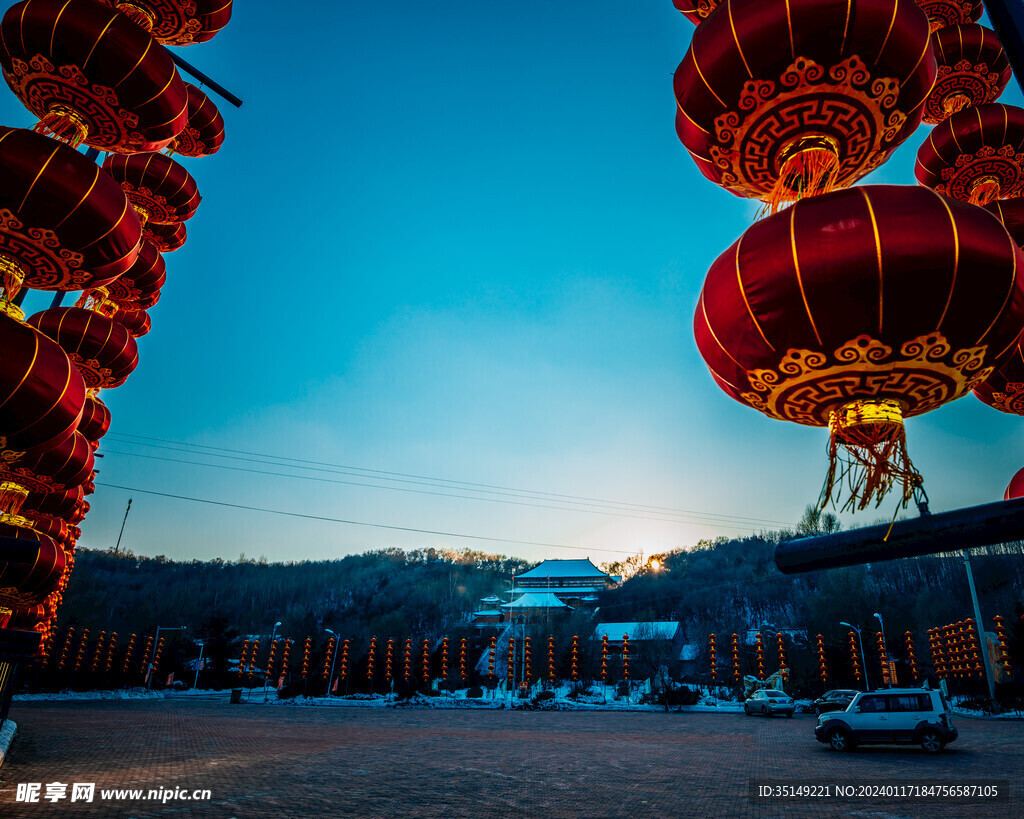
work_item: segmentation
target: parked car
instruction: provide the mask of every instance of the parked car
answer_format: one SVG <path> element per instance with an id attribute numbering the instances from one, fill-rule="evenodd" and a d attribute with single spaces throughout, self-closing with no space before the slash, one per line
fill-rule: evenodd
<path id="1" fill-rule="evenodd" d="M 828 744 L 835 751 L 848 751 L 860 744 L 919 744 L 927 753 L 937 753 L 947 744 L 957 739 L 958 731 L 952 724 L 950 710 L 940 690 L 900 688 L 858 693 L 845 711 L 820 714 L 814 733 L 817 740 Z"/>
<path id="2" fill-rule="evenodd" d="M 747 716 L 755 714 L 766 716 L 780 713 L 791 719 L 795 710 L 795 701 L 783 691 L 772 689 L 763 689 L 753 693 L 744 703 L 744 709 Z"/>
<path id="3" fill-rule="evenodd" d="M 827 692 L 813 703 L 815 712 L 820 715 L 820 714 L 832 711 L 841 711 L 846 709 L 850 703 L 859 692 L 855 690 L 838 689 Z"/>

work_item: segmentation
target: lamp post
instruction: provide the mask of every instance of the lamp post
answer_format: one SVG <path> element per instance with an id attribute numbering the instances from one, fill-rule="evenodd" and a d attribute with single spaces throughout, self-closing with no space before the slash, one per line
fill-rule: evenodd
<path id="1" fill-rule="evenodd" d="M 273 653 L 273 646 L 276 635 L 276 629 L 282 625 L 281 621 L 277 621 L 274 625 L 270 642 L 268 649 L 268 666 L 264 674 L 264 702 L 268 702 L 267 685 L 268 677 L 270 670 L 269 664 Z"/>
<path id="2" fill-rule="evenodd" d="M 861 632 L 861 628 L 846 622 L 840 622 L 840 626 L 845 626 L 853 630 L 857 633 L 862 661 L 862 665 L 864 676 L 865 686 L 865 690 L 869 691 L 871 690 L 868 678 L 866 659 L 864 652 L 863 643 Z"/>
<path id="3" fill-rule="evenodd" d="M 184 625 L 179 627 L 157 627 L 156 632 L 156 636 L 154 641 L 153 652 L 150 657 L 147 678 L 147 690 L 151 690 L 152 677 L 155 666 L 154 660 L 156 656 L 157 647 L 159 644 L 160 631 L 183 630 L 187 630 L 187 626 Z"/>
<path id="4" fill-rule="evenodd" d="M 198 686 L 198 678 L 202 664 L 203 652 L 205 645 L 203 640 L 197 640 L 197 642 L 200 647 L 200 654 L 196 666 L 196 670 L 193 688 L 196 689 Z"/>
<path id="5" fill-rule="evenodd" d="M 327 695 L 331 697 L 331 690 L 334 678 L 334 670 L 337 657 L 341 647 L 341 637 L 331 629 L 325 629 L 325 632 L 331 635 L 335 638 L 335 650 L 332 657 L 331 669 Z"/>

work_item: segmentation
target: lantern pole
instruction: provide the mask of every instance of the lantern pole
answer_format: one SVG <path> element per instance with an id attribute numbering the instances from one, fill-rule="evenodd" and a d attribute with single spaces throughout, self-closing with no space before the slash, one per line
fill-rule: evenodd
<path id="1" fill-rule="evenodd" d="M 119 547 L 128 515 L 129 514 L 133 499 L 129 498 L 121 528 L 114 552 L 115 554 L 119 554 Z M 59 306 L 58 304 L 53 306 Z"/>
<path id="2" fill-rule="evenodd" d="M 341 649 L 341 638 L 337 633 L 330 629 L 325 629 L 325 632 L 331 635 L 335 638 L 335 650 L 332 659 L 330 677 L 328 684 L 327 696 L 331 697 L 331 690 L 333 685 L 334 671 L 337 656 Z"/>
<path id="3" fill-rule="evenodd" d="M 983 622 L 972 569 L 970 554 L 968 550 L 963 550 L 962 556 L 967 575 L 973 606 L 975 621 L 975 627 L 982 656 L 990 700 L 996 708 L 994 677 L 983 629 Z"/>
<path id="4" fill-rule="evenodd" d="M 983 0 L 984 7 L 1015 74 L 1018 84 L 1024 91 L 1024 7 L 1019 0 Z"/>
<path id="5" fill-rule="evenodd" d="M 861 628 L 845 622 L 840 622 L 840 626 L 845 626 L 853 630 L 857 633 L 862 662 L 862 667 L 866 691 L 870 691 L 871 689 L 868 678 L 867 671 L 866 657 L 864 652 L 862 636 L 861 635 Z"/>
<path id="6" fill-rule="evenodd" d="M 243 101 L 220 85 L 204 73 L 190 64 L 176 53 L 168 49 L 168 54 L 178 67 L 196 79 L 208 86 L 221 97 L 237 108 L 242 107 Z"/>

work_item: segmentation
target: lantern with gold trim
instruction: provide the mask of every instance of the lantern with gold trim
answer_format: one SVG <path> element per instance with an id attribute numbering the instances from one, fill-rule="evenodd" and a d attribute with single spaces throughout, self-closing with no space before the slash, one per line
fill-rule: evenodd
<path id="1" fill-rule="evenodd" d="M 523 662 L 523 677 L 528 687 L 531 684 L 532 678 L 531 643 L 531 638 L 527 635 L 524 639 Z"/>
<path id="2" fill-rule="evenodd" d="M 117 9 L 150 34 L 156 40 L 164 45 L 183 46 L 206 42 L 226 26 L 231 17 L 233 0 L 98 0 L 105 5 Z"/>
<path id="3" fill-rule="evenodd" d="M 429 685 L 430 679 L 430 655 L 429 640 L 425 638 L 422 642 L 421 659 L 421 664 L 422 680 L 425 685 Z"/>
<path id="4" fill-rule="evenodd" d="M 407 638 L 405 642 L 404 649 L 403 678 L 405 682 L 410 682 L 412 675 L 412 643 L 411 638 Z"/>
<path id="5" fill-rule="evenodd" d="M 136 308 L 144 304 L 154 296 L 158 296 L 166 280 L 166 268 L 163 258 L 152 243 L 142 240 L 139 246 L 139 254 L 134 264 L 118 278 L 103 286 L 109 299 L 122 308 Z"/>
<path id="6" fill-rule="evenodd" d="M 91 0 L 23 0 L 10 7 L 0 23 L 0 61 L 6 82 L 21 100 L 40 120 L 38 128 L 74 145 L 84 143 L 105 151 L 130 153 L 162 150 L 187 124 L 187 92 L 169 53 L 156 45 L 150 35 L 119 12 Z"/>
<path id="7" fill-rule="evenodd" d="M 467 675 L 467 638 L 460 638 L 459 655 L 459 673 L 461 682 L 465 682 Z"/>
<path id="8" fill-rule="evenodd" d="M 126 676 L 129 672 L 132 656 L 134 652 L 136 637 L 136 633 L 131 633 L 122 664 L 121 674 Z"/>
<path id="9" fill-rule="evenodd" d="M 443 637 L 441 643 L 440 666 L 440 678 L 442 682 L 447 681 L 448 675 L 448 652 L 449 642 L 448 637 Z"/>
<path id="10" fill-rule="evenodd" d="M 149 333 L 151 329 L 151 320 L 146 310 L 140 309 L 118 309 L 112 318 L 126 328 L 133 338 L 137 339 Z"/>
<path id="11" fill-rule="evenodd" d="M 763 680 L 765 676 L 764 647 L 764 642 L 762 633 L 758 632 L 755 637 L 755 653 L 757 669 L 757 676 L 759 680 Z"/>
<path id="12" fill-rule="evenodd" d="M 1000 96 L 1012 74 L 1009 62 L 995 33 L 990 29 L 974 23 L 943 27 L 932 36 L 932 46 L 937 59 L 938 69 L 935 85 L 924 103 L 924 123 L 936 124 L 964 108 L 993 102 Z"/>
<path id="13" fill-rule="evenodd" d="M 99 312 L 81 307 L 53 307 L 31 316 L 28 323 L 58 343 L 78 369 L 87 387 L 113 388 L 122 385 L 138 364 L 138 350 L 135 340 L 124 326 Z"/>
<path id="14" fill-rule="evenodd" d="M 312 642 L 312 638 L 308 635 L 304 642 L 301 675 L 303 679 L 307 678 L 309 671 Z"/>
<path id="15" fill-rule="evenodd" d="M 1011 353 L 986 380 L 973 388 L 973 395 L 990 407 L 1004 413 L 1024 416 L 1024 348 L 1019 341 L 1013 347 Z"/>
<path id="16" fill-rule="evenodd" d="M 147 672 L 153 644 L 153 638 L 147 636 L 142 655 L 142 659 L 139 670 L 139 676 L 145 676 Z M 239 671 L 240 677 L 243 670 L 244 662 L 240 662 Z M 243 647 L 243 659 L 248 646 L 248 640 Z"/>
<path id="17" fill-rule="evenodd" d="M 1019 247 L 1024 246 L 1024 197 L 1013 197 L 1005 199 L 997 200 L 984 206 L 986 210 L 990 211 L 1000 220 L 1004 227 Z"/>
<path id="18" fill-rule="evenodd" d="M 912 0 L 852 0 L 846 3 L 822 3 L 817 0 L 732 0 L 698 26 L 674 80 L 677 134 L 704 176 L 738 196 L 762 199 L 772 209 L 801 198 L 850 185 L 883 163 L 921 122 L 922 105 L 937 75 L 935 59 L 929 46 L 929 23 Z"/>
<path id="19" fill-rule="evenodd" d="M 571 645 L 571 680 L 576 683 L 579 679 L 579 639 L 578 635 L 573 635 Z"/>
<path id="20" fill-rule="evenodd" d="M 202 200 L 194 179 L 183 166 L 161 153 L 137 153 L 128 155 L 109 155 L 102 166 L 121 187 L 145 226 L 151 222 L 160 223 L 175 223 L 191 219 Z"/>
<path id="21" fill-rule="evenodd" d="M 855 679 L 858 683 L 862 680 L 863 675 L 858 647 L 858 636 L 854 631 L 850 631 L 848 641 L 849 646 L 853 673 Z"/>
<path id="22" fill-rule="evenodd" d="M 806 200 L 756 223 L 711 266 L 694 319 L 698 347 L 718 385 L 735 399 L 775 419 L 830 428 L 829 469 L 821 495 L 824 506 L 845 482 L 849 497 L 843 508 L 863 508 L 899 485 L 904 505 L 922 481 L 907 453 L 903 421 L 962 396 L 989 377 L 1010 352 L 1024 323 L 1024 255 L 992 215 L 916 186 L 863 186 Z"/>
<path id="23" fill-rule="evenodd" d="M 609 646 L 607 633 L 602 635 L 601 658 L 601 665 L 600 678 L 603 682 L 607 682 L 608 672 L 608 656 Z"/>
<path id="24" fill-rule="evenodd" d="M 547 646 L 548 682 L 553 685 L 556 679 L 555 650 L 553 636 L 549 636 Z"/>
<path id="25" fill-rule="evenodd" d="M 72 643 L 75 631 L 75 627 L 69 627 L 65 634 L 65 636 L 59 656 L 57 660 L 56 669 L 58 672 L 63 671 L 67 664 Z"/>
<path id="26" fill-rule="evenodd" d="M 734 683 L 738 685 L 742 677 L 742 673 L 740 657 L 739 642 L 739 634 L 733 633 L 731 639 L 731 655 Z"/>
<path id="27" fill-rule="evenodd" d="M 980 18 L 983 10 L 982 0 L 915 0 L 926 14 L 929 20 L 931 32 L 938 31 L 945 27 L 977 22 Z"/>
<path id="28" fill-rule="evenodd" d="M 918 150 L 915 174 L 920 183 L 942 194 L 976 205 L 985 205 L 997 199 L 1016 196 L 1024 192 L 1024 109 L 997 103 L 991 103 L 965 109 L 952 115 L 936 126 Z"/>
<path id="29" fill-rule="evenodd" d="M 386 685 L 390 685 L 393 675 L 393 652 L 394 642 L 392 638 L 388 638 L 386 645 L 385 662 L 384 675 Z"/>
<path id="30" fill-rule="evenodd" d="M 778 656 L 780 668 L 787 668 L 787 657 L 784 642 L 784 636 L 781 631 L 776 634 L 777 642 Z"/>
<path id="31" fill-rule="evenodd" d="M 339 680 L 343 679 L 347 681 L 348 679 L 348 671 L 350 647 L 350 640 L 346 638 L 341 643 L 339 662 Z"/>
<path id="32" fill-rule="evenodd" d="M 993 619 L 998 642 L 999 660 L 1003 672 L 1008 678 L 1012 671 L 1012 666 L 1009 659 L 1008 646 L 1006 631 L 1005 620 L 1002 616 L 996 615 Z"/>
<path id="33" fill-rule="evenodd" d="M 816 650 L 818 658 L 819 671 L 819 675 L 822 681 L 823 686 L 827 686 L 827 680 L 828 676 L 824 638 L 822 634 L 817 634 Z"/>
<path id="34" fill-rule="evenodd" d="M 915 682 L 919 680 L 919 674 L 916 655 L 915 652 L 913 634 L 909 630 L 904 633 L 906 656 L 907 663 L 912 678 Z"/>
<path id="35" fill-rule="evenodd" d="M 674 7 L 685 17 L 695 25 L 699 25 L 705 19 L 719 6 L 721 0 L 673 0 Z"/>
<path id="36" fill-rule="evenodd" d="M 143 228 L 143 239 L 152 243 L 160 253 L 172 252 L 182 247 L 187 240 L 187 232 L 185 223 L 181 222 L 165 224 L 160 224 L 149 222 Z"/>
<path id="37" fill-rule="evenodd" d="M 199 157 L 210 156 L 219 150 L 225 138 L 225 126 L 223 117 L 215 105 L 204 92 L 195 86 L 186 83 L 188 98 L 188 123 L 168 147 L 168 151 L 191 157 Z"/>
<path id="38" fill-rule="evenodd" d="M 375 666 L 375 659 L 377 644 L 375 636 L 371 638 L 368 652 L 367 661 L 367 666 L 366 675 L 371 689 L 372 691 L 373 686 Z"/>
<path id="39" fill-rule="evenodd" d="M 516 649 L 515 637 L 510 637 L 508 647 L 506 670 L 506 685 L 510 691 L 514 684 L 515 651 Z"/>
<path id="40" fill-rule="evenodd" d="M 622 638 L 621 651 L 622 668 L 623 680 L 628 681 L 630 677 L 630 670 L 629 659 L 630 655 L 629 642 L 629 638 L 628 634 L 624 634 Z"/>
<path id="41" fill-rule="evenodd" d="M 99 397 L 97 390 L 90 390 L 87 394 L 84 402 L 82 417 L 78 425 L 77 429 L 86 439 L 94 450 L 98 448 L 99 441 L 109 430 L 112 418 L 109 408 L 105 404 Z"/>
<path id="42" fill-rule="evenodd" d="M 72 669 L 72 673 L 78 672 L 80 669 L 84 660 L 87 643 L 88 641 L 89 629 L 83 629 L 79 639 L 79 643 L 77 652 Z"/>
<path id="43" fill-rule="evenodd" d="M 709 636 L 709 660 L 710 674 L 712 685 L 716 684 L 717 676 L 717 656 L 715 638 L 716 640 L 716 635 L 712 632 Z"/>
<path id="44" fill-rule="evenodd" d="M 94 674 L 97 672 L 105 646 L 106 632 L 101 631 L 93 646 L 92 660 L 90 664 L 89 671 Z"/>
<path id="45" fill-rule="evenodd" d="M 887 651 L 884 633 L 880 631 L 876 633 L 876 638 L 883 683 L 887 688 L 890 684 L 890 671 Z"/>

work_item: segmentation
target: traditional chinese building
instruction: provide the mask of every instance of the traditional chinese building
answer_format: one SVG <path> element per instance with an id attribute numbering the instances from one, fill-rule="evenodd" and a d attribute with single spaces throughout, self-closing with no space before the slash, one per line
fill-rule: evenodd
<path id="1" fill-rule="evenodd" d="M 508 592 L 509 602 L 501 606 L 508 619 L 521 613 L 539 614 L 584 608 L 592 609 L 598 600 L 597 594 L 619 582 L 620 578 L 609 575 L 596 567 L 589 559 L 565 560 L 552 559 L 544 561 L 532 569 L 513 578 L 512 587 Z"/>

